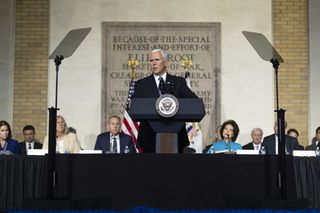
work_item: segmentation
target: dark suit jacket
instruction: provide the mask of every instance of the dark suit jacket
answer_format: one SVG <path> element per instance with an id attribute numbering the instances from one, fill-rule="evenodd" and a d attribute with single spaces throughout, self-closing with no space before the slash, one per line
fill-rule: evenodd
<path id="1" fill-rule="evenodd" d="M 20 149 L 20 155 L 27 155 L 26 146 L 26 142 L 21 142 L 19 143 Z M 42 149 L 42 144 L 37 142 L 35 142 L 34 145 L 34 149 Z"/>
<path id="2" fill-rule="evenodd" d="M 96 140 L 95 148 L 93 149 L 98 150 L 102 150 L 103 153 L 105 153 L 110 150 L 110 133 L 108 132 L 106 132 L 99 135 L 98 136 Z M 131 136 L 121 133 L 119 134 L 120 142 L 120 153 L 124 153 L 124 150 L 127 145 L 131 153 L 136 153 L 136 148 L 135 150 L 134 144 L 132 140 Z"/>
<path id="3" fill-rule="evenodd" d="M 273 135 L 266 136 L 263 140 L 263 144 L 261 144 L 265 147 L 266 151 L 266 154 L 275 154 L 275 134 L 271 134 Z M 298 143 L 297 139 L 287 135 L 285 137 L 285 143 L 286 149 L 289 154 L 292 154 L 293 150 L 298 150 Z"/>
<path id="4" fill-rule="evenodd" d="M 153 74 L 147 77 L 140 80 L 136 82 L 135 88 L 135 92 L 132 98 L 157 98 L 160 96 Z M 156 135 L 153 131 L 148 122 L 141 122 L 139 127 L 138 140 L 138 144 L 139 148 L 141 148 L 144 153 L 155 153 L 155 147 Z M 198 98 L 188 87 L 186 83 L 184 78 L 171 75 L 167 73 L 166 82 L 174 83 L 175 87 L 173 94 L 176 98 Z M 189 145 L 189 143 L 185 127 L 185 125 L 178 134 L 178 149 L 179 153 L 182 153 L 184 147 Z"/>
<path id="5" fill-rule="evenodd" d="M 306 150 L 316 150 L 317 149 L 316 142 L 316 140 L 317 142 L 316 137 L 313 137 L 311 145 L 306 146 Z"/>
<path id="6" fill-rule="evenodd" d="M 251 142 L 247 144 L 242 147 L 242 149 L 249 150 L 254 150 L 253 142 Z"/>
<path id="7" fill-rule="evenodd" d="M 306 146 L 306 150 L 316 150 L 317 148 L 316 144 L 313 144 Z"/>
<path id="8" fill-rule="evenodd" d="M 207 154 L 207 153 L 213 144 L 214 143 L 211 144 L 206 146 L 204 150 L 202 152 L 203 154 Z"/>

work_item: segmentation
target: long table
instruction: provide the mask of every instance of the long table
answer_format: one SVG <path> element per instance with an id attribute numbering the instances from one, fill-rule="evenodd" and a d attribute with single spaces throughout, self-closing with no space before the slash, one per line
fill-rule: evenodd
<path id="1" fill-rule="evenodd" d="M 106 197 L 111 197 L 113 209 L 127 209 L 142 205 L 150 207 L 166 209 L 178 209 L 185 208 L 202 209 L 223 208 L 238 203 L 246 204 L 280 199 L 280 191 L 277 185 L 277 156 L 254 156 L 183 154 L 126 154 L 86 155 L 69 154 L 56 156 L 57 183 L 54 189 L 54 197 L 59 198 L 80 199 Z M 20 208 L 23 199 L 38 199 L 46 196 L 46 156 L 0 156 L 0 210 Z M 309 200 L 309 207 L 320 208 L 320 159 L 314 158 L 294 158 L 287 156 L 287 171 L 288 199 L 305 198 Z"/>

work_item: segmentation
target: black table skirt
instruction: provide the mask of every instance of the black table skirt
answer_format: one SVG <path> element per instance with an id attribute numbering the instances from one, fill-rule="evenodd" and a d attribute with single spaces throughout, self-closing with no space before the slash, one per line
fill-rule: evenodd
<path id="1" fill-rule="evenodd" d="M 10 156 L 0 156 L 0 211 L 8 209 L 12 209 L 19 208 L 21 205 L 22 199 L 27 198 L 38 198 L 44 196 L 43 192 L 44 184 L 44 176 L 45 172 L 44 157 L 32 156 L 34 157 Z"/>
<path id="2" fill-rule="evenodd" d="M 214 200 L 219 202 L 232 197 L 242 199 L 277 199 L 278 195 L 274 165 L 276 158 L 264 156 L 204 155 L 183 154 L 177 155 L 155 154 L 129 155 L 57 155 L 57 161 L 58 183 L 54 191 L 57 197 L 68 197 L 72 199 L 79 199 L 89 197 L 96 197 L 111 196 L 115 198 L 113 205 L 123 205 L 125 197 L 131 198 L 126 207 L 134 207 L 138 202 L 142 205 L 153 203 L 155 199 L 162 199 L 165 195 L 168 200 L 164 200 L 156 205 L 170 205 L 171 200 L 179 196 L 183 205 L 188 206 L 189 200 L 196 198 L 202 199 L 198 207 Z M 44 198 L 46 194 L 46 168 L 44 156 L 0 156 L 0 211 L 20 208 L 23 199 L 33 199 Z M 288 192 L 292 197 L 305 198 L 309 200 L 309 207 L 320 208 L 320 158 L 290 158 L 289 164 L 295 170 L 287 176 L 290 188 Z"/>
<path id="3" fill-rule="evenodd" d="M 294 167 L 296 183 L 297 197 L 299 198 L 303 198 L 308 199 L 309 207 L 312 208 L 320 208 L 320 158 L 308 157 L 304 157 L 306 158 L 294 158 Z"/>

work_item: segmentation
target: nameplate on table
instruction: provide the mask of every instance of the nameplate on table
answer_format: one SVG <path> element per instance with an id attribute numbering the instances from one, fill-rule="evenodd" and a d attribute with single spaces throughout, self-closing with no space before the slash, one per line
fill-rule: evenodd
<path id="1" fill-rule="evenodd" d="M 80 149 L 79 154 L 102 154 L 102 150 L 81 150 Z"/>
<path id="2" fill-rule="evenodd" d="M 259 155 L 259 150 L 237 150 L 236 153 L 238 155 Z"/>
<path id="3" fill-rule="evenodd" d="M 226 149 L 223 150 L 215 151 L 211 154 L 236 154 L 236 152 L 231 150 L 232 151 L 230 151 Z"/>
<path id="4" fill-rule="evenodd" d="M 36 155 L 40 156 L 44 155 L 43 156 L 48 153 L 48 150 L 46 149 L 28 149 L 27 151 L 27 155 Z"/>
<path id="5" fill-rule="evenodd" d="M 298 157 L 316 157 L 316 152 L 313 150 L 293 150 L 293 156 Z"/>

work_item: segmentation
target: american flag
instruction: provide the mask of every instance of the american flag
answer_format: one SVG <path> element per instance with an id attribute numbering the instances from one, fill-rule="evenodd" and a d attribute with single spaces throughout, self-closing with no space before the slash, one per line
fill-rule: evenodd
<path id="1" fill-rule="evenodd" d="M 202 153 L 203 145 L 203 137 L 202 132 L 200 126 L 198 122 L 186 122 L 186 129 L 188 136 L 188 137 L 190 143 L 189 147 L 194 148 L 196 151 L 196 153 Z M 185 74 L 185 80 L 187 85 L 191 90 L 190 79 L 190 73 L 187 71 Z"/>
<path id="2" fill-rule="evenodd" d="M 137 140 L 139 127 L 139 123 L 132 120 L 128 112 L 130 107 L 131 99 L 132 95 L 133 97 L 135 85 L 135 80 L 133 79 L 132 78 L 129 87 L 128 96 L 124 113 L 121 130 L 122 130 L 122 132 L 128 135 L 132 135 L 131 136 L 136 147 L 137 147 Z M 138 152 L 141 152 L 141 150 L 137 149 Z"/>

